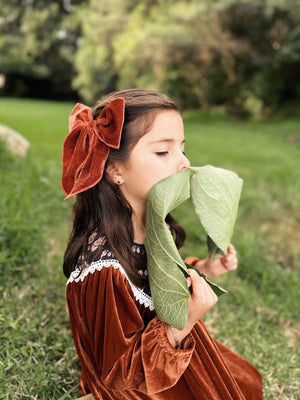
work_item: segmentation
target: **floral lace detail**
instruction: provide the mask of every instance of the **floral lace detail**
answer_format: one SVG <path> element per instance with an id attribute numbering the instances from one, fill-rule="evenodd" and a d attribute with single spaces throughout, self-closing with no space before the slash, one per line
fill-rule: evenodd
<path id="1" fill-rule="evenodd" d="M 97 233 L 93 232 L 90 236 L 88 240 L 88 251 L 93 254 L 96 254 L 97 250 L 98 250 L 102 247 L 104 248 L 106 241 L 105 237 L 102 236 L 97 238 Z M 83 270 L 87 268 L 89 264 L 84 258 L 83 258 L 81 254 L 78 259 L 77 265 L 77 269 Z M 109 252 L 109 257 L 114 258 L 114 257 L 113 253 L 106 250 L 107 254 L 106 252 L 105 255 L 103 250 L 102 252 L 99 259 L 100 259 L 104 256 L 105 257 Z"/>
<path id="2" fill-rule="evenodd" d="M 104 245 L 106 241 L 103 237 L 101 237 L 95 240 L 96 241 L 91 241 L 91 237 L 89 240 L 90 250 L 92 252 L 96 251 L 99 247 Z"/>
<path id="3" fill-rule="evenodd" d="M 104 268 L 109 268 L 111 265 L 114 269 L 118 269 L 122 274 L 124 274 L 133 291 L 135 299 L 141 304 L 148 308 L 152 311 L 155 309 L 153 302 L 152 297 L 150 296 L 141 289 L 132 284 L 128 278 L 126 272 L 118 261 L 114 259 L 101 259 L 91 264 L 86 268 L 82 271 L 78 269 L 72 272 L 67 282 L 67 285 L 72 282 L 82 282 L 88 274 L 92 273 L 92 274 L 96 271 L 100 271 Z M 107 250 L 103 250 L 104 253 Z"/>
<path id="4" fill-rule="evenodd" d="M 100 257 L 101 261 L 103 259 L 111 258 L 115 258 L 114 253 L 107 249 L 104 249 L 101 254 Z"/>
<path id="5" fill-rule="evenodd" d="M 143 245 L 138 244 L 134 243 L 136 244 L 133 244 L 132 248 L 135 253 L 139 255 L 144 256 L 145 254 L 145 250 Z"/>

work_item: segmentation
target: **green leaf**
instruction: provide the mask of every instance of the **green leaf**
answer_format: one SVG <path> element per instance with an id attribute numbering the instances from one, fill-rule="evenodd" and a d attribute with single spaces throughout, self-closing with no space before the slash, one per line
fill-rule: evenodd
<path id="1" fill-rule="evenodd" d="M 170 176 L 154 185 L 148 194 L 147 213 L 147 221 L 146 226 L 147 234 L 145 242 L 145 246 L 147 254 L 147 261 L 149 281 L 151 292 L 157 315 L 161 320 L 179 329 L 184 329 L 189 312 L 187 303 L 190 293 L 186 281 L 186 277 L 188 274 L 186 267 L 178 251 L 165 219 L 166 215 L 183 202 L 189 198 L 190 189 L 189 182 L 189 170 L 185 170 Z"/>
<path id="2" fill-rule="evenodd" d="M 227 291 L 221 287 L 212 282 L 208 280 L 206 275 L 200 272 L 197 268 L 186 263 L 185 264 L 188 269 L 194 269 L 201 277 L 205 279 L 205 280 L 215 293 L 218 297 L 225 293 L 227 293 Z"/>
<path id="3" fill-rule="evenodd" d="M 145 242 L 150 289 L 157 315 L 161 320 L 181 330 L 185 327 L 189 312 L 187 300 L 191 296 L 186 280 L 188 273 L 188 268 L 194 268 L 184 263 L 178 251 L 168 226 L 165 221 L 166 215 L 190 197 L 190 179 L 191 169 L 194 173 L 192 179 L 192 195 L 197 214 L 207 232 L 220 248 L 226 253 L 232 233 L 237 210 L 241 187 L 240 180 L 236 175 L 230 172 L 209 166 L 196 167 L 176 173 L 164 179 L 153 186 L 148 195 L 146 228 L 147 234 Z M 212 288 L 218 296 L 226 292 L 221 288 L 208 281 L 206 277 L 196 269 Z M 231 185 L 235 187 L 232 189 L 226 187 Z M 224 218 L 225 222 L 219 221 Z"/>
<path id="4" fill-rule="evenodd" d="M 207 235 L 207 241 L 208 253 L 208 257 L 212 257 L 217 254 L 225 255 L 225 254 L 215 243 L 210 237 L 211 236 Z"/>
<path id="5" fill-rule="evenodd" d="M 226 254 L 233 233 L 243 181 L 233 172 L 208 165 L 201 167 L 193 167 L 189 168 L 194 172 L 191 182 L 191 194 L 196 213 L 199 217 L 201 222 L 207 233 L 214 243 Z"/>

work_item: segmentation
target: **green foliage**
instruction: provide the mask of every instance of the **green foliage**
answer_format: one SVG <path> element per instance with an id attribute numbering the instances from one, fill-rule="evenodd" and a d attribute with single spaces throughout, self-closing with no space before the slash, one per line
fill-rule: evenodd
<path id="1" fill-rule="evenodd" d="M 191 167 L 191 171 L 193 172 L 191 184 L 191 194 L 196 213 L 200 220 L 208 235 L 221 251 L 225 254 L 229 246 L 233 234 L 243 182 L 234 172 L 208 165 L 203 167 Z"/>
<path id="2" fill-rule="evenodd" d="M 300 15 L 296 0 L 241 1 L 233 0 L 211 2 L 206 0 L 155 1 L 117 0 L 106 2 L 96 0 L 53 2 L 49 0 L 25 1 L 21 8 L 18 2 L 0 0 L 1 13 L 0 24 L 0 73 L 6 74 L 6 84 L 0 93 L 12 95 L 68 98 L 80 96 L 85 102 L 92 104 L 102 95 L 113 90 L 134 87 L 156 89 L 175 98 L 182 108 L 201 108 L 205 111 L 219 105 L 238 117 L 250 117 L 254 120 L 266 118 L 286 102 L 296 103 L 300 101 L 299 73 L 300 67 L 300 34 L 299 27 Z"/>
<path id="3" fill-rule="evenodd" d="M 269 109 L 275 109 L 287 100 L 299 101 L 300 95 L 299 79 L 300 61 L 300 42 L 299 15 L 296 11 L 297 7 L 284 5 L 266 4 L 262 2 L 236 2 L 221 12 L 222 27 L 227 30 L 241 43 L 247 43 L 247 57 L 236 59 L 236 67 L 235 74 L 237 78 L 230 94 L 234 97 L 236 106 L 256 119 L 260 117 Z"/>
<path id="4" fill-rule="evenodd" d="M 190 296 L 190 293 L 186 281 L 188 274 L 187 269 L 176 248 L 176 246 L 165 221 L 166 216 L 170 212 L 177 206 L 189 198 L 190 194 L 189 175 L 189 169 L 172 175 L 153 186 L 148 195 L 147 208 L 147 225 L 146 223 L 147 234 L 145 242 L 145 246 L 147 253 L 147 266 L 149 274 L 149 282 L 152 296 L 156 312 L 161 320 L 181 330 L 186 324 L 189 311 L 187 301 Z"/>
<path id="5" fill-rule="evenodd" d="M 0 5 L 1 10 L 0 33 L 0 72 L 6 75 L 6 84 L 1 92 L 13 95 L 31 95 L 35 93 L 41 97 L 50 97 L 54 91 L 57 96 L 70 94 L 70 85 L 73 71 L 67 57 L 63 58 L 61 54 L 67 48 L 74 47 L 74 37 L 63 27 L 63 20 L 67 11 L 57 3 L 45 0 L 30 2 L 26 2 L 21 6 L 12 2 L 1 0 Z"/>
<path id="6" fill-rule="evenodd" d="M 118 2 L 113 3 L 110 10 L 98 3 L 91 9 L 86 10 L 83 21 L 83 37 L 76 56 L 76 63 L 78 75 L 74 82 L 75 86 L 83 97 L 90 102 L 95 100 L 102 92 L 106 91 L 112 87 L 123 88 L 135 86 L 156 89 L 166 92 L 176 98 L 178 102 L 184 106 L 199 105 L 205 107 L 213 101 L 212 97 L 213 87 L 220 98 L 220 79 L 215 83 L 216 74 L 222 73 L 221 81 L 230 82 L 233 78 L 232 71 L 234 64 L 234 54 L 244 54 L 245 46 L 239 44 L 228 34 L 222 31 L 218 16 L 214 12 L 207 10 L 205 4 L 191 1 L 148 5 L 150 4 L 141 2 L 135 7 L 118 6 Z"/>
<path id="7" fill-rule="evenodd" d="M 82 36 L 75 57 L 75 65 L 78 73 L 73 82 L 74 88 L 78 90 L 80 95 L 89 103 L 94 103 L 100 93 L 112 91 L 116 86 L 117 72 L 113 65 L 112 54 L 113 56 L 112 42 L 114 35 L 121 30 L 126 20 L 125 12 L 126 8 L 126 2 L 116 0 L 108 3 L 95 1 L 91 1 L 89 6 L 85 8 L 81 7 L 77 9 L 77 15 L 81 20 Z"/>
<path id="8" fill-rule="evenodd" d="M 129 87 L 140 87 L 158 90 L 166 93 L 177 100 L 182 107 L 199 107 L 207 109 L 214 105 L 222 105 L 241 116 L 251 116 L 255 120 L 267 115 L 284 101 L 299 101 L 299 57 L 299 17 L 292 3 L 284 5 L 277 2 L 244 2 L 231 1 L 213 6 L 204 1 L 190 1 L 169 2 L 125 2 L 115 1 L 107 5 L 91 0 L 89 7 L 78 8 L 78 19 L 82 18 L 82 37 L 75 59 L 78 73 L 74 81 L 74 86 L 85 100 L 92 103 L 102 94 L 113 89 L 121 89 Z"/>
<path id="9" fill-rule="evenodd" d="M 166 216 L 178 206 L 189 198 L 191 193 L 195 210 L 207 233 L 225 254 L 230 242 L 236 217 L 242 184 L 242 180 L 232 172 L 208 165 L 201 167 L 192 167 L 188 170 L 181 171 L 166 178 L 154 185 L 148 194 L 146 226 L 147 233 L 145 245 L 147 253 L 147 263 L 151 293 L 157 315 L 163 321 L 181 330 L 185 327 L 188 316 L 188 306 L 187 301 L 190 295 L 185 279 L 188 275 L 187 266 L 181 258 L 165 221 Z M 224 290 L 207 281 L 217 295 L 223 294 Z M 190 175 L 192 175 L 191 182 L 191 191 L 190 188 Z"/>

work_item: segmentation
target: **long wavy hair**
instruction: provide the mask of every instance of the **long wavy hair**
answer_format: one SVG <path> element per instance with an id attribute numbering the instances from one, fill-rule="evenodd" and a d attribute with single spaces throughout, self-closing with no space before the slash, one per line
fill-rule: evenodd
<path id="1" fill-rule="evenodd" d="M 131 218 L 132 212 L 131 206 L 121 192 L 118 185 L 113 182 L 106 171 L 107 166 L 112 162 L 126 162 L 133 148 L 139 140 L 143 136 L 150 130 L 158 113 L 165 110 L 173 110 L 178 111 L 177 105 L 171 100 L 164 96 L 153 91 L 137 89 L 131 89 L 111 93 L 98 101 L 93 108 L 93 118 L 97 119 L 103 109 L 109 102 L 118 97 L 123 97 L 125 101 L 125 116 L 120 145 L 120 149 L 111 149 L 107 160 L 102 178 L 98 184 L 82 193 L 77 194 L 73 210 L 73 227 L 65 253 L 63 266 L 64 274 L 68 277 L 78 266 L 79 256 L 84 260 L 86 265 L 94 261 L 96 254 L 89 251 L 89 240 L 92 236 L 94 241 L 101 237 L 105 238 L 107 247 L 111 250 L 122 265 L 132 283 L 141 288 L 146 284 L 146 278 L 138 272 L 141 268 L 132 249 L 134 235 L 133 226 Z M 165 220 L 169 224 L 177 247 L 181 247 L 185 239 L 185 231 L 169 214 Z"/>

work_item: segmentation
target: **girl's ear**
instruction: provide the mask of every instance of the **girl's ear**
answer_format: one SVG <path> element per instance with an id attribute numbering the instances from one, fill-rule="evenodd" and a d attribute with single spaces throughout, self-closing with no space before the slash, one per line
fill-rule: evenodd
<path id="1" fill-rule="evenodd" d="M 106 169 L 107 173 L 109 176 L 112 182 L 118 185 L 121 185 L 123 182 L 121 171 L 121 169 L 118 165 L 118 164 L 113 162 L 109 164 Z"/>

